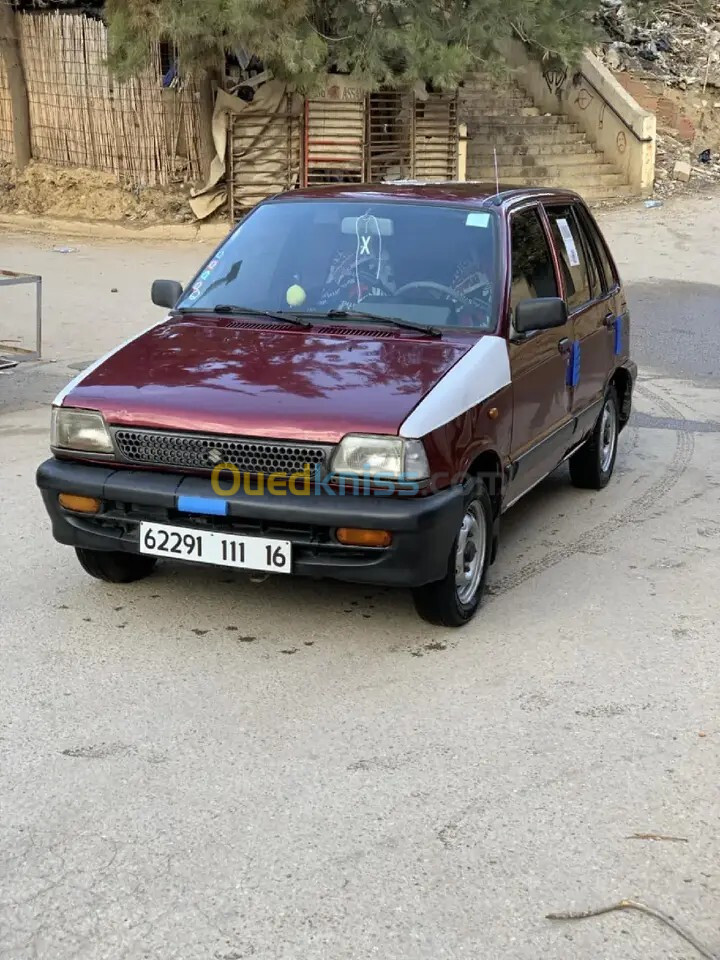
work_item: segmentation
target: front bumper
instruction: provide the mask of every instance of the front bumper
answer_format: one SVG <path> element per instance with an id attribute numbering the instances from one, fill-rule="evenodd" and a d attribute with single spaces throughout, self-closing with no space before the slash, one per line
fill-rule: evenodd
<path id="1" fill-rule="evenodd" d="M 306 495 L 249 495 L 243 491 L 227 498 L 227 516 L 221 517 L 185 513 L 178 510 L 178 497 L 216 498 L 208 478 L 114 468 L 50 458 L 37 469 L 37 482 L 51 520 L 54 538 L 62 544 L 94 550 L 139 553 L 139 523 L 144 520 L 253 536 L 276 537 L 293 542 L 293 574 L 354 582 L 414 587 L 437 581 L 445 575 L 452 545 L 462 520 L 464 492 L 459 486 L 425 497 L 336 496 L 311 492 Z M 389 548 L 349 547 L 336 542 L 333 531 L 340 526 L 388 530 L 394 535 Z M 57 498 L 60 492 L 99 498 L 103 501 L 103 511 L 95 517 L 63 510 Z"/>

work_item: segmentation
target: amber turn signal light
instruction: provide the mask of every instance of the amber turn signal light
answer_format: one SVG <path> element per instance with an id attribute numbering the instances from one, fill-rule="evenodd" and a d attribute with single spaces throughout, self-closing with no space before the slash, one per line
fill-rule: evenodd
<path id="1" fill-rule="evenodd" d="M 343 544 L 347 545 L 377 547 L 388 547 L 392 542 L 392 535 L 389 531 L 352 528 L 338 528 L 336 534 L 338 541 Z"/>
<path id="2" fill-rule="evenodd" d="M 98 513 L 101 508 L 101 500 L 96 498 L 64 493 L 60 493 L 58 499 L 60 504 L 63 508 L 77 513 L 94 514 Z"/>

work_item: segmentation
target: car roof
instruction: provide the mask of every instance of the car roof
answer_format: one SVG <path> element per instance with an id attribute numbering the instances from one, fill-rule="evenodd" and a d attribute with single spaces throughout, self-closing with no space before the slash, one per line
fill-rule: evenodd
<path id="1" fill-rule="evenodd" d="M 387 201 L 450 204 L 457 203 L 465 206 L 494 207 L 502 208 L 533 199 L 563 199 L 580 200 L 579 196 L 571 190 L 537 187 L 520 187 L 487 182 L 463 181 L 425 181 L 404 180 L 367 184 L 340 183 L 291 190 L 269 198 L 270 202 L 317 199 L 351 200 L 373 202 Z"/>

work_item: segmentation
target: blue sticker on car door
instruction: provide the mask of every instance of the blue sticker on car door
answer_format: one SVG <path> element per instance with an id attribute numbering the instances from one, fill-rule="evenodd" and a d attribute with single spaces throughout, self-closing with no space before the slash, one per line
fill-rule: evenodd
<path id="1" fill-rule="evenodd" d="M 580 341 L 577 340 L 572 342 L 568 355 L 568 359 L 566 379 L 566 385 L 569 387 L 577 387 L 580 379 Z"/>

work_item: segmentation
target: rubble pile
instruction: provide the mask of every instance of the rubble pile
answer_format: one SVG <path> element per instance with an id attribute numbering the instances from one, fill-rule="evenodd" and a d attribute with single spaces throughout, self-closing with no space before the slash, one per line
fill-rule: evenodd
<path id="1" fill-rule="evenodd" d="M 657 116 L 656 195 L 664 197 L 680 190 L 699 189 L 720 181 L 720 2 L 702 9 L 697 0 L 664 0 L 643 11 L 621 0 L 604 0 L 598 23 L 603 35 L 596 52 L 610 70 L 628 75 L 618 79 L 641 104 Z"/>
<path id="2" fill-rule="evenodd" d="M 685 90 L 696 85 L 705 91 L 708 87 L 720 89 L 720 5 L 716 4 L 713 14 L 699 15 L 697 4 L 691 0 L 663 3 L 653 6 L 653 13 L 641 16 L 620 0 L 603 0 L 603 9 L 599 16 L 599 24 L 606 35 L 599 52 L 608 67 L 614 71 L 625 70 L 647 73 L 669 86 Z"/>
<path id="3" fill-rule="evenodd" d="M 693 188 L 701 189 L 709 184 L 720 184 L 720 152 L 713 152 L 709 147 L 700 151 L 688 149 L 688 144 L 680 141 L 667 132 L 657 132 L 656 140 L 655 196 L 668 197 L 680 190 L 687 190 L 689 183 Z"/>

